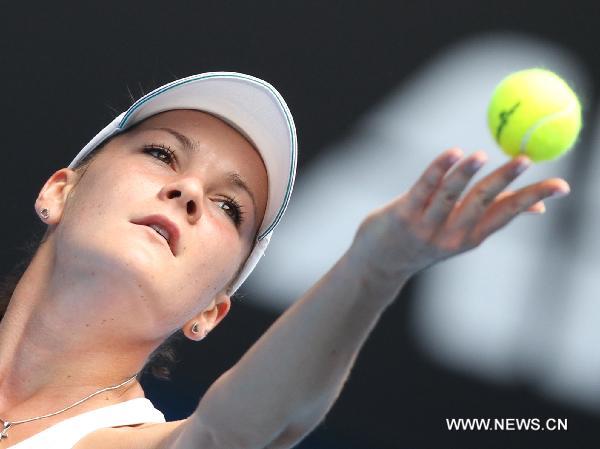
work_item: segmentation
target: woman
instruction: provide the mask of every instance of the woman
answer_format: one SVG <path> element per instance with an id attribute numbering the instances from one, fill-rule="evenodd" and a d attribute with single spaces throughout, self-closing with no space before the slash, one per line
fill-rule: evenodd
<path id="1" fill-rule="evenodd" d="M 380 316 L 411 276 L 432 264 L 475 247 L 523 211 L 544 212 L 543 198 L 566 194 L 570 188 L 563 179 L 548 179 L 511 193 L 502 190 L 530 164 L 525 156 L 516 157 L 481 180 L 459 199 L 469 180 L 486 161 L 482 151 L 463 158 L 461 149 L 446 150 L 431 163 L 409 191 L 370 213 L 362 222 L 350 247 L 334 266 L 267 331 L 243 357 L 208 389 L 190 418 L 168 423 L 145 397 L 136 377 L 154 350 L 179 328 L 189 339 L 199 341 L 227 315 L 231 296 L 259 261 L 288 203 L 295 177 L 296 141 L 293 119 L 278 91 L 262 80 L 238 73 L 216 72 L 180 79 L 147 94 L 100 132 L 69 165 L 48 178 L 34 205 L 49 229 L 18 284 L 0 326 L 0 417 L 5 425 L 0 447 L 44 448 L 290 448 L 315 427 L 336 399 L 361 346 Z"/>

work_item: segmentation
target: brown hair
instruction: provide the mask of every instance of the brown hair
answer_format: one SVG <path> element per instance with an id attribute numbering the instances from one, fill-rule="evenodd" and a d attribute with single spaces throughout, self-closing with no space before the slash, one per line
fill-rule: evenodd
<path id="1" fill-rule="evenodd" d="M 47 236 L 47 229 L 42 229 L 43 232 L 37 231 L 19 248 L 25 255 L 14 267 L 10 272 L 0 279 L 0 321 L 2 321 L 16 286 L 27 268 L 40 245 Z M 161 343 L 149 356 L 143 368 L 137 377 L 140 378 L 142 374 L 148 372 L 154 377 L 161 380 L 169 380 L 174 366 L 178 360 L 176 350 L 177 342 L 185 339 L 182 329 L 178 329 Z M 91 162 L 108 143 L 116 136 L 112 136 L 81 160 L 73 170 L 80 172 L 85 172 Z M 238 269 L 231 282 L 237 278 L 244 264 L 243 262 Z M 127 130 L 133 130 L 137 124 Z"/>

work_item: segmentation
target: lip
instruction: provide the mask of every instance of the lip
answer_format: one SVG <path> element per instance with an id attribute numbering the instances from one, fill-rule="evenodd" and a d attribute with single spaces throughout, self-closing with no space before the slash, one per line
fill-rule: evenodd
<path id="1" fill-rule="evenodd" d="M 169 237 L 168 244 L 170 248 L 173 255 L 176 256 L 178 252 L 178 244 L 180 236 L 180 231 L 176 224 L 165 216 L 158 214 L 154 214 L 145 217 L 138 220 L 133 220 L 132 223 L 140 225 L 148 226 L 153 224 L 158 225 L 166 229 L 169 233 Z"/>

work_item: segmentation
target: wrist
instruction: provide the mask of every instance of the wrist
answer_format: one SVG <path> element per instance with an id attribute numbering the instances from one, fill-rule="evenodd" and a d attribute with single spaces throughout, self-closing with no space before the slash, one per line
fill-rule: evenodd
<path id="1" fill-rule="evenodd" d="M 372 298 L 379 298 L 384 301 L 390 303 L 395 299 L 400 291 L 412 276 L 412 272 L 401 270 L 394 273 L 381 271 L 374 266 L 377 265 L 372 263 L 364 255 L 365 253 L 358 248 L 353 243 L 342 257 L 344 263 L 353 280 L 357 282 L 357 286 Z"/>

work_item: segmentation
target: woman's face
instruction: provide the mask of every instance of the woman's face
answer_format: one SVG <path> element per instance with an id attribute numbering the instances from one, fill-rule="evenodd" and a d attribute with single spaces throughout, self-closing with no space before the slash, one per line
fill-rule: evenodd
<path id="1" fill-rule="evenodd" d="M 246 139 L 218 118 L 203 112 L 191 110 L 175 110 L 158 114 L 147 119 L 133 129 L 114 138 L 95 157 L 69 192 L 54 237 L 56 269 L 77 274 L 77 279 L 97 279 L 99 285 L 104 285 L 103 304 L 85 305 L 126 316 L 132 312 L 142 327 L 151 324 L 165 336 L 210 304 L 226 287 L 251 250 L 258 227 L 262 221 L 267 201 L 267 174 L 261 157 Z M 179 232 L 178 242 L 173 246 L 148 225 L 135 224 L 152 215 L 162 215 L 175 224 Z M 241 187 L 240 179 L 248 189 Z"/>

